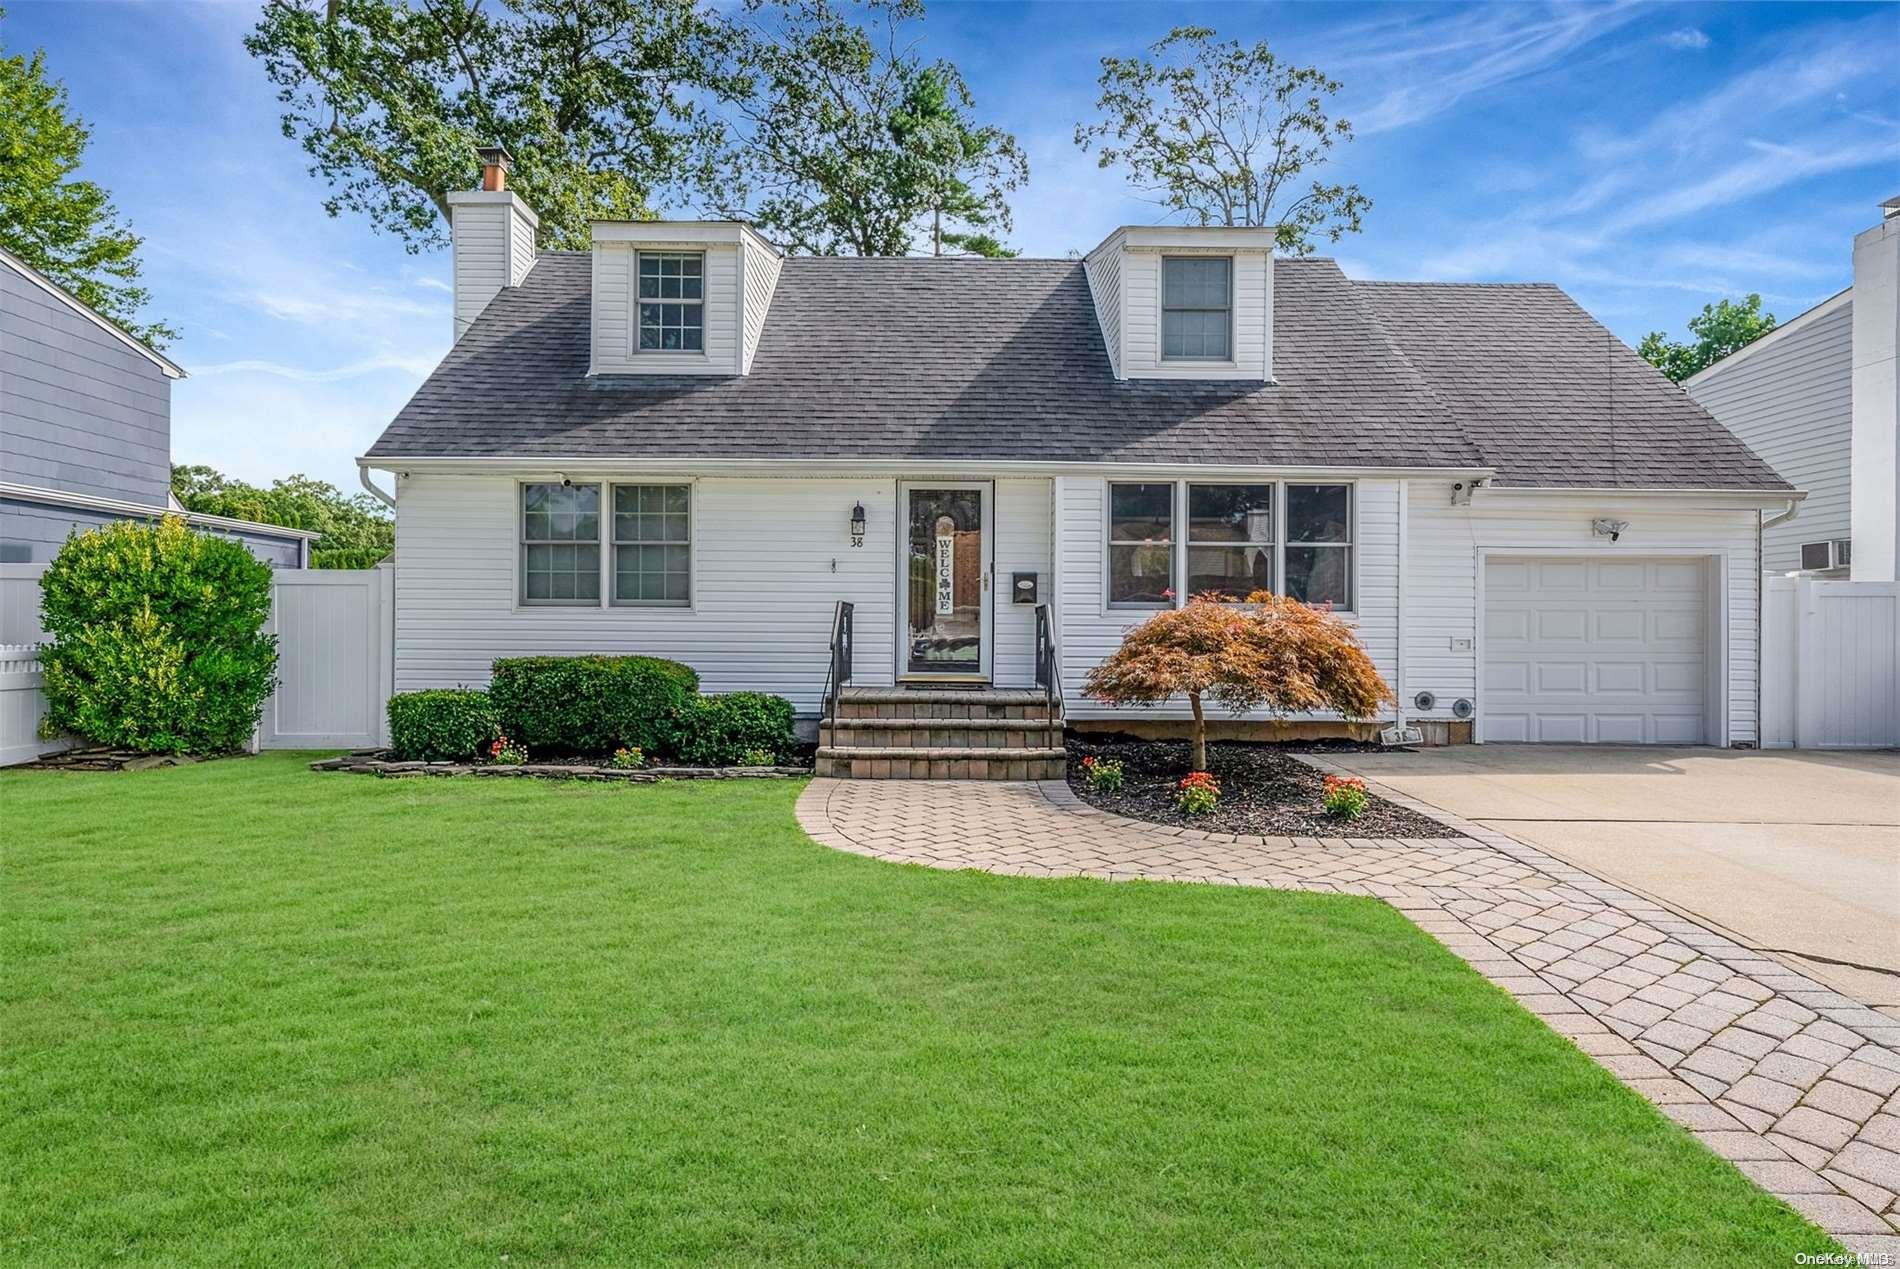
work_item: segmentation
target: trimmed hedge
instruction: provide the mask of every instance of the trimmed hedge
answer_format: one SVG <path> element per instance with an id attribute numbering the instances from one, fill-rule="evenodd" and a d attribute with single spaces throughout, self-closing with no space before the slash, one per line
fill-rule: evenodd
<path id="1" fill-rule="evenodd" d="M 649 656 L 509 657 L 495 661 L 489 694 L 502 730 L 535 754 L 609 755 L 619 747 L 637 747 L 649 753 L 675 751 L 697 695 L 698 677 L 688 665 Z"/>
<path id="2" fill-rule="evenodd" d="M 391 753 L 400 760 L 471 760 L 488 758 L 487 747 L 501 732 L 489 694 L 478 689 L 436 689 L 403 693 L 390 697 L 387 708 Z"/>
<path id="3" fill-rule="evenodd" d="M 275 685 L 276 637 L 261 633 L 271 607 L 272 570 L 238 543 L 190 530 L 181 518 L 165 517 L 158 524 L 123 521 L 70 537 L 40 578 L 42 623 L 51 640 L 41 650 L 47 713 L 42 723 L 44 734 L 74 733 L 94 743 L 148 752 L 217 753 L 243 748 L 258 722 L 264 701 Z"/>
<path id="4" fill-rule="evenodd" d="M 792 704 L 784 698 L 760 692 L 744 691 L 698 698 L 684 722 L 678 744 L 679 757 L 689 765 L 718 766 L 739 765 L 751 751 L 770 751 L 775 762 L 789 756 L 796 748 Z"/>

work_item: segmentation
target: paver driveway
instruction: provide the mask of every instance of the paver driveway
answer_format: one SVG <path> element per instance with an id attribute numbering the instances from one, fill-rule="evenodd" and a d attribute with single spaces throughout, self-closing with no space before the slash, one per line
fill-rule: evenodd
<path id="1" fill-rule="evenodd" d="M 1741 942 L 1770 951 L 1854 998 L 1900 1016 L 1900 754 L 1569 746 L 1485 745 L 1422 751 L 1336 755 L 1336 762 L 1437 807 L 1500 830 L 1601 876 L 1660 899 L 1671 908 L 1735 934 Z"/>
<path id="2" fill-rule="evenodd" d="M 805 830 L 823 845 L 896 862 L 1024 875 L 1146 878 L 1359 894 L 1385 899 L 1744 1172 L 1855 1250 L 1900 1255 L 1900 1023 L 1733 939 L 1496 829 L 1463 820 L 1373 781 L 1375 791 L 1469 833 L 1470 839 L 1296 839 L 1210 834 L 1120 819 L 1079 803 L 1066 785 L 816 779 L 800 797 L 796 811 Z"/>

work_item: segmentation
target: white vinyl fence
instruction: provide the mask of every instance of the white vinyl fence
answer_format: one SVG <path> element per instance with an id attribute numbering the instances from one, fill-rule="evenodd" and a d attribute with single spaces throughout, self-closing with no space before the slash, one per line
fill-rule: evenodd
<path id="1" fill-rule="evenodd" d="M 384 744 L 385 704 L 393 683 L 393 568 L 386 564 L 370 570 L 280 570 L 274 577 L 272 614 L 266 629 L 279 639 L 278 690 L 265 704 L 257 741 L 264 748 L 356 748 Z M 44 565 L 0 564 L 0 766 L 29 761 L 64 744 L 39 739 L 36 729 L 45 710 L 36 645 L 45 638 L 38 621 L 38 580 Z"/>
<path id="2" fill-rule="evenodd" d="M 1900 746 L 1900 583 L 1814 580 L 1771 575 L 1764 579 L 1762 646 L 1762 745 L 1766 748 L 1875 748 Z"/>

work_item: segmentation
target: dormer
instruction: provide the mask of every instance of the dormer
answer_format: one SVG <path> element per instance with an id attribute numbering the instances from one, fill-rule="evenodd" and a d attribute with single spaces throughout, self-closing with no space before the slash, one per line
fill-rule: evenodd
<path id="1" fill-rule="evenodd" d="M 741 375 L 749 372 L 780 272 L 781 258 L 776 249 L 748 225 L 730 221 L 612 221 L 592 225 L 591 371 L 595 375 Z"/>
<path id="2" fill-rule="evenodd" d="M 1116 379 L 1272 381 L 1273 259 L 1275 232 L 1272 228 L 1128 226 L 1116 230 L 1085 257 L 1085 272 Z"/>

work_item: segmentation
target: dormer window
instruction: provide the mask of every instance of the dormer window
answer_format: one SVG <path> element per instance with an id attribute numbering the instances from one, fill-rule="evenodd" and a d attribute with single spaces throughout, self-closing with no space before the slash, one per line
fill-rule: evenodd
<path id="1" fill-rule="evenodd" d="M 1164 360 L 1230 360 L 1232 356 L 1232 258 L 1220 256 L 1162 256 L 1162 356 Z"/>
<path id="2" fill-rule="evenodd" d="M 640 252 L 638 258 L 638 346 L 641 351 L 671 351 L 702 352 L 704 347 L 704 254 L 698 252 Z"/>

